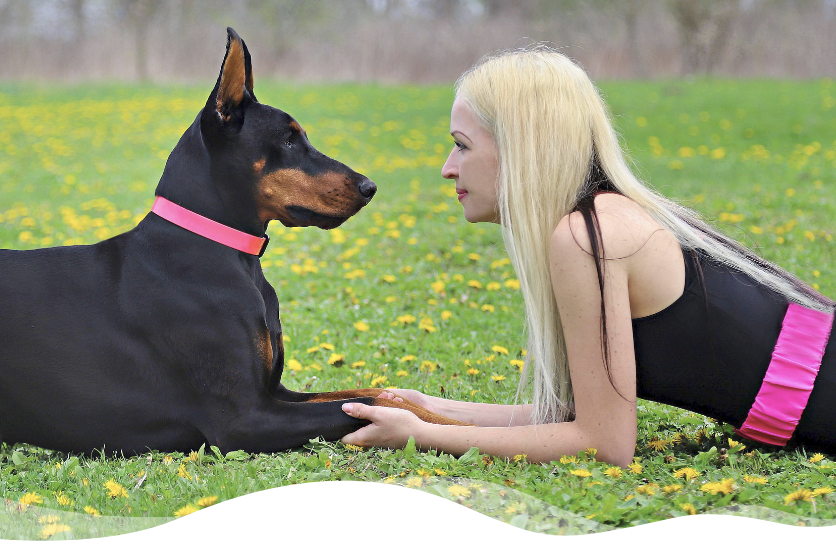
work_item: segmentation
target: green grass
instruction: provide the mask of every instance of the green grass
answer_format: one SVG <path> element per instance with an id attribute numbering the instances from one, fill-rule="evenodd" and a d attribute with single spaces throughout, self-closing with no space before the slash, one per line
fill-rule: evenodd
<path id="1" fill-rule="evenodd" d="M 285 382 L 291 389 L 322 390 L 394 385 L 458 399 L 505 403 L 513 402 L 522 345 L 522 302 L 496 226 L 464 222 L 452 188 L 439 173 L 451 145 L 448 134 L 452 90 L 447 87 L 384 87 L 372 85 L 295 86 L 259 83 L 258 98 L 292 113 L 306 128 L 314 145 L 374 179 L 380 190 L 371 205 L 336 231 L 271 227 L 272 245 L 263 260 L 266 275 L 279 293 L 286 338 Z M 836 481 L 830 456 L 813 462 L 803 448 L 773 450 L 736 439 L 729 427 L 671 407 L 641 401 L 636 465 L 617 472 L 588 454 L 542 466 L 471 453 L 460 459 L 432 452 L 357 450 L 335 443 L 313 442 L 301 450 L 271 455 L 218 455 L 208 447 L 191 455 L 151 453 L 133 458 L 77 457 L 24 445 L 0 447 L 0 492 L 11 504 L 0 517 L 1 538 L 34 538 L 51 535 L 18 504 L 30 501 L 72 527 L 53 538 L 101 536 L 101 528 L 83 521 L 92 510 L 106 516 L 146 518 L 152 524 L 188 510 L 206 496 L 220 501 L 275 486 L 323 480 L 389 481 L 431 491 L 518 526 L 550 533 L 586 532 L 645 523 L 694 512 L 736 513 L 786 522 L 833 524 Z M 696 209 L 727 232 L 833 297 L 836 293 L 836 195 L 835 86 L 830 82 L 727 81 L 604 83 L 602 89 L 639 174 L 661 192 Z M 17 249 L 100 240 L 128 229 L 147 212 L 167 155 L 204 102 L 209 88 L 104 86 L 35 88 L 20 84 L 2 84 L 0 94 L 0 247 Z M 123 520 L 114 520 L 114 533 L 133 529 Z M 699 474 L 691 480 L 676 475 L 684 468 Z"/>

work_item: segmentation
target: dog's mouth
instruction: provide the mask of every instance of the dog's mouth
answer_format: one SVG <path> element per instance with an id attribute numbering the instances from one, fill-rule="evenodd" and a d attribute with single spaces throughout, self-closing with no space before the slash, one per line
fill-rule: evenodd
<path id="1" fill-rule="evenodd" d="M 346 221 L 352 215 L 338 216 L 325 215 L 314 211 L 310 209 L 298 206 L 289 206 L 286 208 L 288 219 L 279 218 L 283 225 L 290 227 L 300 227 L 315 226 L 322 229 L 332 229 L 337 227 Z"/>

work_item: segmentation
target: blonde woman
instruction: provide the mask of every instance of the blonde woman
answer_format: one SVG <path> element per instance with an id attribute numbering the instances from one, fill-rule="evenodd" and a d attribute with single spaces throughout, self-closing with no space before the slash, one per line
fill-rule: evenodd
<path id="1" fill-rule="evenodd" d="M 401 409 L 345 404 L 345 413 L 371 423 L 341 439 L 346 443 L 365 446 L 402 447 L 413 435 L 418 446 L 460 455 L 472 447 L 499 456 L 526 454 L 530 461 L 547 462 L 589 448 L 597 448 L 597 458 L 623 467 L 632 462 L 637 438 L 637 396 L 689 409 L 735 425 L 742 437 L 781 446 L 790 439 L 836 452 L 836 341 L 830 340 L 834 303 L 796 278 L 704 224 L 692 212 L 649 190 L 629 170 L 603 101 L 587 75 L 561 53 L 539 48 L 488 57 L 459 79 L 451 115 L 451 132 L 455 145 L 441 172 L 454 181 L 467 221 L 500 223 L 507 251 L 514 266 L 525 301 L 528 350 L 521 387 L 533 383 L 533 404 L 497 405 L 446 400 L 411 390 L 397 390 L 383 397 L 403 397 L 474 427 L 427 424 Z"/>

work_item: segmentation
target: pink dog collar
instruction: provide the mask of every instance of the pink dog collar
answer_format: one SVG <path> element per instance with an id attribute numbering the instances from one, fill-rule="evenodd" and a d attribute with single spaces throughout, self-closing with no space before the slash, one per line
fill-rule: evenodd
<path id="1" fill-rule="evenodd" d="M 780 446 L 785 445 L 793 433 L 806 406 L 822 361 L 827 342 L 831 332 L 834 316 L 829 314 L 790 303 L 764 379 L 746 420 L 736 433 L 748 439 Z"/>
<path id="2" fill-rule="evenodd" d="M 180 206 L 162 197 L 156 197 L 151 211 L 161 217 L 187 230 L 221 244 L 251 255 L 262 256 L 269 242 L 269 237 L 256 237 L 214 221 Z"/>

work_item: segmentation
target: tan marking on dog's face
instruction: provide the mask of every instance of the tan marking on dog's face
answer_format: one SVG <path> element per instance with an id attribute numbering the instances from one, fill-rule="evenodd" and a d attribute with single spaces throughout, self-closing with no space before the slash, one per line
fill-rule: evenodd
<path id="1" fill-rule="evenodd" d="M 258 160 L 253 164 L 253 171 L 257 174 L 261 174 L 262 171 L 266 163 L 266 158 L 262 158 Z"/>
<path id="2" fill-rule="evenodd" d="M 264 176 L 258 183 L 257 192 L 257 204 L 260 222 L 277 219 L 287 224 L 295 221 L 287 209 L 292 206 L 301 207 L 323 216 L 344 220 L 355 214 L 363 205 L 357 186 L 346 175 L 331 172 L 316 176 L 311 176 L 298 169 L 281 169 Z"/>
<path id="3" fill-rule="evenodd" d="M 220 115 L 224 115 L 224 107 L 230 103 L 237 106 L 243 99 L 246 76 L 244 55 L 243 48 L 240 42 L 234 39 L 230 45 L 226 60 L 224 64 L 219 90 L 217 96 L 217 109 Z"/>
<path id="4" fill-rule="evenodd" d="M 297 133 L 302 134 L 304 133 L 304 129 L 295 121 L 291 121 L 289 125 L 290 129 Z"/>

